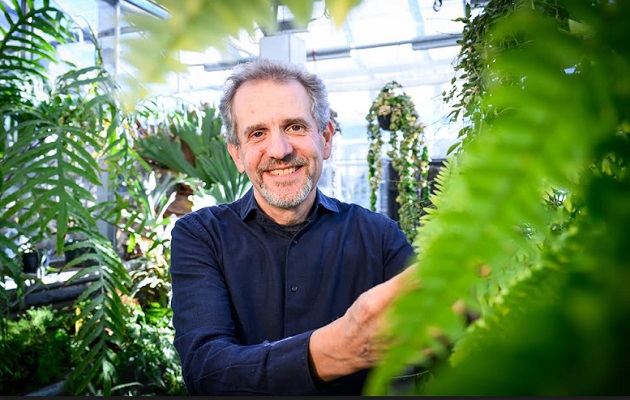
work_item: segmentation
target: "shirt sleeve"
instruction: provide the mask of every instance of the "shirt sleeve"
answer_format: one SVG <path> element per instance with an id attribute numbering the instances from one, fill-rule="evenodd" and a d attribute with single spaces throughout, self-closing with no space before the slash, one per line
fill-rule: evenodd
<path id="1" fill-rule="evenodd" d="M 171 254 L 172 296 L 173 323 L 175 328 L 174 344 L 180 356 L 184 379 L 190 395 L 303 395 L 315 393 L 316 388 L 310 373 L 308 363 L 308 344 L 312 330 L 277 341 L 246 345 L 240 344 L 235 333 L 235 325 L 231 313 L 230 297 L 207 230 L 195 219 L 185 217 L 177 221 L 172 231 Z"/>

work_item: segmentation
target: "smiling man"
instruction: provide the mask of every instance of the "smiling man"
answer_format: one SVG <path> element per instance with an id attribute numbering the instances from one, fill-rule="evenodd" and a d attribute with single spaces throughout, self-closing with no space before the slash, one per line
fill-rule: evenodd
<path id="1" fill-rule="evenodd" d="M 220 108 L 230 154 L 240 172 L 246 174 L 254 185 L 242 198 L 232 203 L 203 208 L 178 220 L 172 232 L 171 264 L 173 321 L 176 331 L 174 343 L 180 355 L 185 382 L 191 395 L 300 395 L 335 394 L 360 395 L 368 372 L 387 347 L 383 318 L 388 306 L 403 287 L 406 273 L 400 273 L 413 259 L 413 249 L 395 222 L 384 215 L 325 196 L 317 187 L 325 160 L 330 157 L 334 132 L 325 85 L 320 78 L 298 65 L 260 59 L 236 67 L 227 81 Z"/>
<path id="2" fill-rule="evenodd" d="M 334 127 L 329 119 L 320 130 L 311 112 L 311 102 L 305 88 L 297 81 L 293 80 L 288 82 L 256 81 L 243 83 L 233 98 L 232 110 L 236 124 L 236 141 L 230 140 L 228 149 L 240 172 L 245 172 L 251 180 L 255 188 L 254 196 L 262 211 L 279 224 L 286 225 L 304 221 L 316 195 L 314 188 L 322 172 L 324 160 L 330 157 Z M 278 110 L 275 114 L 269 110 Z"/>

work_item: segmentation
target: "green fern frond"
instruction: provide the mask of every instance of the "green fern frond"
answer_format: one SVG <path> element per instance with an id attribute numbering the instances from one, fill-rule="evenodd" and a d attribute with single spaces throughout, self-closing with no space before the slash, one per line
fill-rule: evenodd
<path id="1" fill-rule="evenodd" d="M 96 250 L 92 253 L 86 253 L 73 261 L 78 263 L 90 260 L 97 263 L 91 267 L 83 268 L 68 281 L 71 282 L 89 274 L 97 274 L 98 278 L 80 295 L 76 302 L 79 306 L 74 323 L 78 323 L 80 327 L 76 338 L 78 342 L 74 355 L 77 359 L 82 360 L 72 372 L 73 392 L 82 393 L 88 385 L 96 384 L 105 388 L 111 385 L 112 378 L 111 373 L 103 369 L 114 362 L 116 355 L 108 350 L 118 347 L 126 334 L 122 316 L 127 312 L 120 299 L 120 294 L 128 294 L 128 289 L 130 282 L 129 274 L 107 239 L 96 232 L 90 232 L 90 241 L 77 242 L 65 248 L 91 248 Z"/>
<path id="2" fill-rule="evenodd" d="M 439 346 L 440 337 L 453 344 L 465 336 L 465 325 L 457 315 L 455 304 L 464 304 L 466 311 L 480 312 L 480 299 L 486 298 L 484 313 L 488 316 L 504 307 L 502 292 L 521 289 L 526 293 L 536 287 L 526 278 L 531 268 L 544 262 L 541 253 L 547 243 L 539 240 L 547 234 L 549 215 L 543 200 L 550 187 L 562 188 L 579 193 L 598 144 L 618 130 L 622 102 L 615 102 L 614 95 L 625 96 L 613 88 L 628 80 L 628 54 L 620 47 L 612 51 L 608 43 L 617 44 L 618 31 L 611 32 L 608 38 L 574 36 L 559 28 L 556 20 L 530 11 L 530 7 L 522 6 L 492 31 L 493 40 L 513 40 L 516 36 L 522 45 L 492 55 L 494 61 L 487 77 L 487 94 L 480 103 L 482 112 L 493 116 L 463 148 L 458 160 L 458 173 L 449 177 L 448 185 L 434 201 L 440 205 L 427 216 L 425 226 L 419 230 L 417 245 L 419 249 L 417 276 L 421 284 L 419 289 L 400 298 L 392 313 L 397 344 L 373 373 L 367 389 L 368 394 L 383 394 L 390 379 L 408 363 L 424 363 L 428 359 L 420 350 L 432 348 L 435 353 L 445 350 Z M 584 3 L 573 6 L 589 9 L 582 17 L 586 21 L 600 15 L 615 15 L 619 20 L 622 6 Z M 489 275 L 500 279 L 501 285 L 488 285 L 483 276 Z M 528 300 L 528 296 L 523 296 L 520 306 L 535 308 Z M 610 71 L 616 71 L 615 80 L 610 79 Z M 554 269 L 546 268 L 543 273 L 552 274 Z M 601 29 L 603 25 L 586 24 Z M 630 26 L 627 22 L 615 26 Z M 573 74 L 568 68 L 577 68 Z"/>
<path id="3" fill-rule="evenodd" d="M 502 335 L 506 325 L 510 323 L 505 320 L 517 318 L 532 307 L 548 304 L 550 302 L 558 301 L 557 294 L 563 281 L 559 279 L 558 270 L 539 266 L 538 267 L 525 270 L 521 277 L 516 277 L 512 283 L 503 287 L 501 291 L 493 300 L 493 306 L 479 319 L 469 326 L 465 336 L 455 344 L 453 353 L 449 360 L 452 366 L 456 366 L 474 350 L 483 346 L 482 342 L 490 340 L 489 335 Z"/>

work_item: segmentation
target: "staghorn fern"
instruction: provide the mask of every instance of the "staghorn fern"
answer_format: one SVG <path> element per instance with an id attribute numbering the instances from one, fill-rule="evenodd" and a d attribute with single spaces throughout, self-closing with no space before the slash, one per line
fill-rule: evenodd
<path id="1" fill-rule="evenodd" d="M 1 159 L 0 227 L 2 235 L 0 258 L 7 267 L 1 274 L 12 277 L 18 285 L 18 297 L 24 282 L 21 266 L 5 249 L 17 253 L 15 243 L 20 236 L 28 237 L 33 245 L 53 237 L 57 254 L 74 249 L 82 248 L 90 250 L 64 267 L 70 267 L 84 261 L 93 261 L 95 265 L 81 270 L 71 280 L 94 272 L 98 277 L 79 298 L 79 302 L 90 301 L 87 308 L 78 307 L 76 319 L 81 325 L 72 357 L 81 361 L 72 373 L 73 390 L 78 393 L 88 386 L 101 385 L 106 393 L 111 386 L 115 354 L 112 350 L 125 335 L 121 319 L 125 312 L 118 293 L 126 293 L 129 277 L 110 241 L 99 233 L 97 223 L 102 217 L 103 207 L 96 204 L 97 200 L 92 190 L 103 184 L 100 179 L 102 170 L 109 167 L 111 176 L 116 176 L 117 163 L 127 158 L 124 154 L 125 141 L 119 135 L 118 109 L 113 97 L 113 83 L 101 65 L 99 53 L 95 65 L 80 69 L 68 64 L 71 70 L 51 81 L 44 62 L 61 63 L 51 42 L 68 43 L 73 39 L 70 30 L 71 24 L 62 12 L 50 6 L 48 1 L 37 3 L 28 0 L 24 9 L 18 1 L 13 1 L 13 13 L 9 12 L 4 4 L 0 4 L 9 24 L 0 43 L 0 91 L 2 98 L 0 113 L 3 123 L 0 131 Z M 66 237 L 78 235 L 88 238 L 66 245 Z M 9 297 L 3 288 L 3 298 Z"/>
<path id="2" fill-rule="evenodd" d="M 199 192 L 205 192 L 213 196 L 219 204 L 231 202 L 241 197 L 251 185 L 246 175 L 239 172 L 230 157 L 225 139 L 221 133 L 221 121 L 214 107 L 205 104 L 195 107 L 182 103 L 170 109 L 160 111 L 156 102 L 153 101 L 139 108 L 134 124 L 139 137 L 136 141 L 137 151 L 143 157 L 184 175 L 184 177 L 195 181 Z"/>
<path id="3" fill-rule="evenodd" d="M 429 213 L 416 239 L 419 289 L 402 295 L 391 314 L 397 344 L 370 377 L 367 394 L 383 394 L 390 379 L 411 362 L 431 366 L 427 353 L 449 358 L 451 367 L 436 368 L 435 379 L 416 391 L 427 395 L 562 395 L 624 394 L 629 388 L 624 377 L 628 370 L 630 297 L 625 287 L 630 277 L 628 254 L 622 249 L 630 227 L 630 184 L 627 173 L 630 110 L 630 49 L 627 44 L 630 10 L 628 2 L 575 1 L 562 3 L 572 19 L 570 33 L 553 17 L 539 12 L 534 2 L 521 2 L 512 14 L 498 20 L 487 40 L 515 40 L 520 44 L 490 55 L 489 72 L 483 75 L 486 91 L 480 100 L 480 115 L 492 115 L 463 147 L 441 176 L 443 190 L 433 198 L 436 208 Z M 560 210 L 548 207 L 549 194 L 559 188 L 569 193 Z M 479 319 L 467 327 L 461 312 L 480 312 Z M 453 353 L 443 342 L 455 343 Z"/>

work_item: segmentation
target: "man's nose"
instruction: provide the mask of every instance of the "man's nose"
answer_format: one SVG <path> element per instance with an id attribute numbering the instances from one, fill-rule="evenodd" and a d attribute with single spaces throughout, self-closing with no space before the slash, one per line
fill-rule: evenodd
<path id="1" fill-rule="evenodd" d="M 284 131 L 280 131 L 271 134 L 268 142 L 267 151 L 267 155 L 274 158 L 278 159 L 282 159 L 293 152 L 293 148 L 287 136 Z"/>

